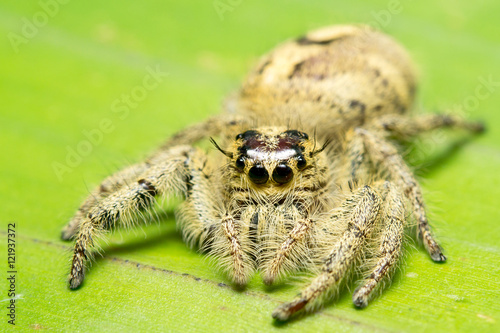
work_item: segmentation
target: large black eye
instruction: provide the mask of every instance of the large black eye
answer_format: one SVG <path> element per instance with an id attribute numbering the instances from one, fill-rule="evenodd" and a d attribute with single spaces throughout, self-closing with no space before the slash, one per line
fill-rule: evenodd
<path id="1" fill-rule="evenodd" d="M 236 160 L 236 166 L 240 171 L 244 169 L 245 165 L 245 158 L 241 156 Z"/>
<path id="2" fill-rule="evenodd" d="M 249 170 L 248 174 L 252 182 L 256 184 L 262 184 L 266 183 L 269 178 L 268 172 L 267 171 L 264 166 L 260 165 L 255 165 Z"/>
<path id="3" fill-rule="evenodd" d="M 297 163 L 297 168 L 299 169 L 303 169 L 307 164 L 307 163 L 303 155 L 299 155 L 296 159 Z"/>
<path id="4" fill-rule="evenodd" d="M 278 165 L 277 165 L 273 172 L 273 180 L 277 182 L 277 183 L 284 184 L 288 182 L 292 179 L 293 175 L 293 172 L 291 168 L 285 164 L 280 164 Z"/>

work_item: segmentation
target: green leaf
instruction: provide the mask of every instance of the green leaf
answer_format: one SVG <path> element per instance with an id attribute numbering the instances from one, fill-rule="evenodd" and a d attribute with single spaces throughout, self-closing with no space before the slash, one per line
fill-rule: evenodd
<path id="1" fill-rule="evenodd" d="M 8 223 L 16 223 L 16 328 L 61 331 L 329 331 L 434 331 L 487 332 L 500 331 L 500 210 L 498 205 L 500 194 L 500 66 L 500 36 L 498 25 L 499 2 L 404 1 L 310 2 L 287 1 L 107 2 L 90 1 L 61 3 L 54 1 L 3 2 L 0 6 L 0 67 L 1 217 L 0 241 L 6 260 L 0 286 L 2 308 L 0 328 L 15 328 L 7 322 L 8 289 L 6 256 Z M 423 165 L 419 170 L 435 227 L 449 259 L 444 265 L 433 264 L 421 247 L 407 246 L 407 256 L 392 284 L 364 310 L 354 309 L 348 289 L 322 311 L 279 326 L 269 316 L 274 308 L 300 291 L 301 285 L 292 282 L 267 289 L 257 275 L 244 291 L 235 290 L 204 256 L 185 247 L 172 219 L 134 231 L 112 234 L 103 254 L 93 265 L 82 288 L 70 292 L 66 281 L 72 244 L 59 240 L 60 230 L 92 187 L 108 174 L 143 157 L 172 133 L 219 111 L 222 98 L 235 89 L 257 58 L 281 41 L 322 25 L 353 23 L 375 22 L 406 46 L 414 58 L 422 78 L 418 105 L 427 110 L 462 109 L 470 119 L 482 119 L 488 125 L 488 133 L 451 149 L 465 134 L 426 135 L 409 157 Z M 150 70 L 165 72 L 154 89 L 141 89 Z M 121 95 L 135 93 L 137 104 L 131 104 L 126 115 Z M 223 12 L 214 5 L 221 2 L 231 7 Z M 70 155 L 80 150 L 80 158 Z"/>

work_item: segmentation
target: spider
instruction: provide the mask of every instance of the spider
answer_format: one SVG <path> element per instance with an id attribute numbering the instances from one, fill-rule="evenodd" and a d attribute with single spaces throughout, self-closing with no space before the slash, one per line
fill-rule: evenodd
<path id="1" fill-rule="evenodd" d="M 445 127 L 480 132 L 484 129 L 481 123 L 468 122 L 454 115 L 432 114 L 411 117 L 409 113 L 416 89 L 415 72 L 406 51 L 389 37 L 368 27 L 343 25 L 323 28 L 282 44 L 265 56 L 247 78 L 239 92 L 227 100 L 225 113 L 178 132 L 145 161 L 128 167 L 105 179 L 84 202 L 62 232 L 62 239 L 76 239 L 69 278 L 69 288 L 76 289 L 83 281 L 86 267 L 97 250 L 97 241 L 107 231 L 145 221 L 144 214 L 151 213 L 158 198 L 177 195 L 185 199 L 176 212 L 177 223 L 187 244 L 200 248 L 214 258 L 235 285 L 243 287 L 257 270 L 265 283 L 272 284 L 298 271 L 309 271 L 315 276 L 295 299 L 278 307 L 271 315 L 278 320 L 286 320 L 299 311 L 311 311 L 331 298 L 345 279 L 355 271 L 363 277 L 352 297 L 354 306 L 364 308 L 390 277 L 401 256 L 405 229 L 413 226 L 433 262 L 443 262 L 447 259 L 434 237 L 426 214 L 421 188 L 396 146 L 398 142 L 410 140 L 423 132 Z M 192 144 L 209 138 L 216 149 L 207 153 Z"/>

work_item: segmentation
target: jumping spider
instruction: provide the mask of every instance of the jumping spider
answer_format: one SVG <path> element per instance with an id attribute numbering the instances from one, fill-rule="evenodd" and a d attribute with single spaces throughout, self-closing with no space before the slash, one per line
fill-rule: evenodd
<path id="1" fill-rule="evenodd" d="M 128 167 L 107 178 L 83 203 L 62 233 L 62 239 L 76 239 L 69 281 L 70 288 L 75 289 L 82 283 L 86 266 L 96 250 L 96 239 L 106 231 L 122 226 L 132 226 L 143 220 L 143 214 L 151 210 L 157 198 L 174 194 L 186 198 L 175 214 L 184 239 L 191 247 L 198 246 L 214 257 L 233 283 L 244 287 L 256 270 L 260 272 L 265 284 L 271 284 L 288 274 L 301 270 L 311 271 L 317 276 L 294 300 L 278 307 L 272 314 L 277 320 L 285 320 L 301 309 L 311 310 L 329 298 L 349 272 L 356 270 L 365 276 L 352 296 L 356 307 L 365 307 L 384 281 L 390 277 L 401 255 L 405 228 L 413 225 L 433 261 L 442 262 L 447 260 L 432 234 L 425 210 L 420 186 L 396 148 L 395 142 L 411 139 L 424 132 L 444 127 L 465 129 L 474 132 L 483 131 L 483 125 L 465 121 L 455 116 L 434 114 L 410 117 L 408 113 L 414 97 L 416 82 L 412 65 L 405 51 L 389 37 L 366 27 L 334 26 L 311 32 L 301 38 L 284 43 L 263 58 L 237 94 L 226 103 L 227 112 L 177 133 L 145 161 Z M 191 145 L 209 137 L 217 149 L 207 153 Z"/>

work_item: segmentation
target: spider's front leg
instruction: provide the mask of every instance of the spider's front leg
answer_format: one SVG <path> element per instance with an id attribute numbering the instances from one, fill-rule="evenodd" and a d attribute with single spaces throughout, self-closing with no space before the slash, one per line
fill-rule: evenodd
<path id="1" fill-rule="evenodd" d="M 120 225 L 129 226 L 135 223 L 140 217 L 138 213 L 151 207 L 155 201 L 155 197 L 170 194 L 186 194 L 189 180 L 189 165 L 191 161 L 196 160 L 195 156 L 201 154 L 198 150 L 188 146 L 179 146 L 164 152 L 161 158 L 157 158 L 154 164 L 138 177 L 136 182 L 124 186 L 101 201 L 90 210 L 86 218 L 82 220 L 76 239 L 69 280 L 70 289 L 75 289 L 83 282 L 86 264 L 93 256 L 97 245 L 96 241 L 106 230 L 111 230 Z"/>
<path id="2" fill-rule="evenodd" d="M 314 302 L 336 288 L 351 266 L 356 260 L 362 252 L 365 247 L 366 240 L 370 235 L 379 216 L 381 200 L 378 194 L 368 186 L 364 186 L 356 191 L 351 197 L 344 202 L 340 216 L 345 219 L 347 227 L 325 260 L 320 275 L 315 278 L 307 288 L 302 291 L 296 299 L 289 303 L 286 303 L 280 306 L 273 312 L 272 316 L 276 319 L 284 321 L 301 309 L 313 307 Z"/>
<path id="3" fill-rule="evenodd" d="M 220 262 L 226 269 L 232 281 L 236 283 L 239 286 L 245 286 L 248 282 L 252 274 L 255 269 L 254 264 L 250 256 L 252 245 L 249 238 L 249 235 L 243 234 L 244 230 L 241 225 L 241 221 L 239 221 L 231 214 L 227 214 L 222 217 L 219 233 L 219 246 L 213 248 L 212 255 L 219 258 Z M 221 244 L 223 242 L 226 244 Z"/>
<path id="4" fill-rule="evenodd" d="M 196 207 L 208 201 L 201 197 L 210 193 L 211 197 L 216 190 L 212 189 L 211 191 L 199 191 L 200 197 L 194 200 L 192 205 L 185 206 L 182 211 L 187 214 L 191 214 L 193 218 L 187 219 L 190 224 L 184 223 L 186 214 L 182 214 L 180 222 L 183 225 L 200 225 L 196 228 L 188 227 L 183 230 L 192 231 L 198 229 L 198 233 L 201 233 L 201 237 L 193 237 L 188 235 L 187 239 L 200 239 L 200 243 L 201 247 L 207 250 L 209 255 L 216 260 L 219 268 L 224 271 L 235 285 L 242 287 L 247 284 L 255 270 L 255 261 L 254 257 L 256 250 L 251 229 L 253 224 L 258 218 L 259 210 L 252 206 L 244 208 L 238 207 L 233 207 L 230 201 L 215 203 L 210 210 L 205 210 L 205 214 L 196 218 L 189 207 Z"/>
<path id="5" fill-rule="evenodd" d="M 242 213 L 241 208 L 231 209 L 230 200 L 224 200 L 221 185 L 221 175 L 210 170 L 205 159 L 197 158 L 192 161 L 189 171 L 190 180 L 186 195 L 186 199 L 176 212 L 177 223 L 181 230 L 185 241 L 191 247 L 198 245 L 202 250 L 207 250 L 210 255 L 218 261 L 218 266 L 224 270 L 235 284 L 242 286 L 246 285 L 255 269 L 253 260 L 249 254 L 255 252 L 254 246 L 251 242 L 248 227 L 259 213 L 254 207 L 249 207 Z"/>
<path id="6" fill-rule="evenodd" d="M 289 273 L 302 267 L 308 262 L 307 253 L 308 241 L 312 238 L 314 231 L 314 224 L 317 217 L 310 214 L 307 209 L 301 209 L 307 213 L 300 212 L 294 205 L 288 209 L 288 214 L 282 217 L 287 220 L 284 224 L 289 223 L 294 226 L 288 233 L 285 238 L 278 243 L 273 247 L 268 249 L 264 252 L 269 254 L 261 258 L 262 278 L 264 283 L 268 285 L 272 284 L 277 279 L 283 276 L 285 272 Z"/>

